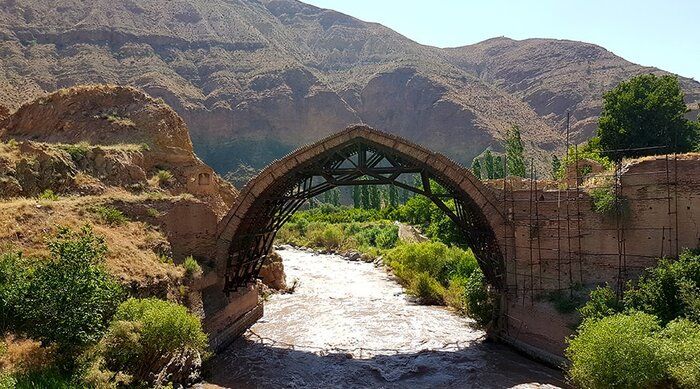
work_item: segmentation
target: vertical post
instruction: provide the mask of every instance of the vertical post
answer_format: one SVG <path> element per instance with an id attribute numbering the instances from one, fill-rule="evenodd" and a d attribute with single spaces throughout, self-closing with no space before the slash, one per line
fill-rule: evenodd
<path id="1" fill-rule="evenodd" d="M 567 241 L 567 251 L 569 278 L 569 290 L 571 295 L 573 295 L 573 273 L 571 245 L 570 220 L 570 187 L 568 178 L 567 176 L 566 185 L 566 219 Z M 567 161 L 569 160 L 570 134 L 570 113 L 567 111 L 566 128 L 566 145 Z M 575 168 L 575 179 L 578 180 L 578 161 L 575 161 L 574 170 Z"/>
<path id="2" fill-rule="evenodd" d="M 533 224 L 533 194 L 534 172 L 533 168 L 534 162 L 531 157 L 530 172 L 530 180 L 529 203 L 529 225 L 528 238 L 529 246 L 530 290 L 530 295 L 531 303 L 535 302 L 533 296 L 534 290 L 534 275 L 533 240 L 534 225 Z"/>
<path id="3" fill-rule="evenodd" d="M 539 210 L 539 198 L 540 196 L 538 188 L 537 175 L 537 171 L 535 167 L 535 174 L 534 172 L 535 179 L 534 183 L 535 187 L 535 223 L 537 234 L 537 248 L 538 262 L 539 284 L 539 290 L 542 291 L 543 289 L 542 258 L 541 239 L 540 231 Z"/>

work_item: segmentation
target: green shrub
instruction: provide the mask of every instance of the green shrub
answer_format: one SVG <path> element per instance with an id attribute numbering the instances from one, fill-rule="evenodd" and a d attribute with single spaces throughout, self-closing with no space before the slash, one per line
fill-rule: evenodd
<path id="1" fill-rule="evenodd" d="M 687 251 L 680 256 L 678 260 L 663 259 L 654 267 L 646 270 L 636 283 L 628 283 L 624 297 L 625 307 L 642 311 L 652 314 L 658 317 L 662 324 L 668 323 L 674 319 L 684 317 L 700 321 L 700 309 L 698 301 L 700 294 L 700 255 L 691 251 Z"/>
<path id="2" fill-rule="evenodd" d="M 700 388 L 700 324 L 684 319 L 671 321 L 661 333 L 667 362 L 669 379 L 681 388 Z"/>
<path id="3" fill-rule="evenodd" d="M 589 299 L 584 306 L 579 309 L 580 314 L 584 320 L 591 319 L 598 319 L 618 313 L 622 312 L 624 308 L 622 302 L 618 298 L 615 292 L 608 286 L 604 287 L 599 287 L 591 291 L 589 295 Z"/>
<path id="4" fill-rule="evenodd" d="M 626 198 L 617 195 L 614 191 L 612 187 L 603 187 L 592 189 L 589 194 L 592 200 L 592 209 L 597 213 L 608 217 L 625 216 L 628 214 L 628 203 Z"/>
<path id="5" fill-rule="evenodd" d="M 142 143 L 140 144 L 139 145 L 139 150 L 143 152 L 146 152 L 151 151 L 151 148 L 149 144 L 147 143 Z"/>
<path id="6" fill-rule="evenodd" d="M 375 239 L 377 247 L 381 249 L 387 249 L 395 247 L 398 240 L 398 226 L 391 225 L 387 227 L 380 230 Z"/>
<path id="7" fill-rule="evenodd" d="M 48 368 L 42 370 L 29 372 L 15 376 L 16 384 L 11 388 L 22 389 L 36 389 L 40 388 L 63 389 L 81 389 L 85 387 L 82 384 L 74 382 L 70 376 L 56 368 Z"/>
<path id="8" fill-rule="evenodd" d="M 45 189 L 38 197 L 38 199 L 42 200 L 57 201 L 60 197 L 54 193 L 52 189 Z"/>
<path id="9" fill-rule="evenodd" d="M 416 273 L 425 272 L 440 282 L 442 286 L 447 287 L 450 279 L 457 276 L 469 277 L 474 270 L 478 267 L 475 257 L 471 251 L 466 251 L 456 247 L 449 247 L 442 243 L 438 242 L 422 242 L 420 243 L 410 243 L 400 245 L 393 249 L 388 251 L 385 256 L 385 263 L 395 269 L 400 268 L 404 268 Z"/>
<path id="10" fill-rule="evenodd" d="M 90 145 L 86 142 L 80 142 L 76 144 L 61 145 L 60 148 L 67 152 L 75 162 L 82 160 L 87 154 L 90 150 Z"/>
<path id="11" fill-rule="evenodd" d="M 203 332 L 199 318 L 187 312 L 186 308 L 177 304 L 152 298 L 147 299 L 130 299 L 120 305 L 107 333 L 103 339 L 105 363 L 108 368 L 113 371 L 122 371 L 132 375 L 138 381 L 148 381 L 151 375 L 158 367 L 157 362 L 162 358 L 187 349 L 192 349 L 200 352 L 204 351 L 207 345 L 207 335 Z"/>
<path id="12" fill-rule="evenodd" d="M 98 216 L 101 222 L 113 226 L 117 226 L 122 225 L 129 220 L 123 213 L 123 212 L 113 207 L 109 206 L 97 206 L 92 209 Z"/>
<path id="13" fill-rule="evenodd" d="M 15 378 L 11 375 L 9 373 L 1 372 L 0 373 L 0 389 L 15 389 L 17 382 Z"/>
<path id="14" fill-rule="evenodd" d="M 485 277 L 480 268 L 477 268 L 467 280 L 464 286 L 464 294 L 466 302 L 466 306 L 465 313 L 476 321 L 478 325 L 485 326 L 491 322 L 494 316 L 495 308 L 493 296 L 489 292 Z"/>
<path id="15" fill-rule="evenodd" d="M 202 273 L 202 269 L 197 260 L 192 257 L 193 256 L 189 256 L 187 257 L 186 257 L 183 263 L 183 267 L 185 271 L 186 276 L 190 277 L 199 275 Z"/>
<path id="16" fill-rule="evenodd" d="M 655 316 L 637 312 L 628 315 L 618 314 L 598 320 L 587 320 L 582 323 L 575 338 L 570 339 L 566 354 L 570 361 L 569 375 L 576 385 L 586 388 L 639 388 L 660 385 L 666 377 L 666 367 L 661 343 L 656 335 L 661 329 Z"/>
<path id="17" fill-rule="evenodd" d="M 408 293 L 416 297 L 424 304 L 438 305 L 444 303 L 443 296 L 445 292 L 445 288 L 434 278 L 426 272 L 418 272 L 411 278 L 408 290 Z"/>
<path id="18" fill-rule="evenodd" d="M 580 284 L 575 284 L 570 290 L 553 290 L 549 291 L 544 294 L 544 299 L 550 302 L 558 312 L 566 314 L 572 313 L 584 306 L 586 302 L 586 296 Z"/>
<path id="19" fill-rule="evenodd" d="M 8 147 L 13 149 L 17 147 L 18 146 L 18 142 L 13 138 L 11 139 L 9 139 L 6 143 Z"/>
<path id="20" fill-rule="evenodd" d="M 163 185 L 168 183 L 172 180 L 174 176 L 173 175 L 170 171 L 166 170 L 159 170 L 156 174 L 156 178 L 157 182 L 159 185 Z"/>
<path id="21" fill-rule="evenodd" d="M 18 315 L 18 307 L 26 293 L 30 274 L 30 269 L 23 259 L 21 253 L 15 253 L 11 252 L 0 255 L 0 333 L 19 328 L 21 321 Z"/>
<path id="22" fill-rule="evenodd" d="M 341 227 L 337 225 L 331 224 L 314 222 L 309 224 L 307 233 L 310 245 L 317 247 L 333 248 L 334 249 L 340 248 L 344 240 L 344 234 Z"/>
<path id="23" fill-rule="evenodd" d="M 154 217 L 156 217 L 160 216 L 160 212 L 157 209 L 153 208 L 148 208 L 146 212 L 148 216 L 156 218 Z"/>
<path id="24" fill-rule="evenodd" d="M 16 308 L 18 316 L 23 323 L 22 330 L 30 337 L 48 344 L 56 344 L 62 357 L 68 362 L 86 346 L 99 340 L 123 296 L 122 289 L 105 270 L 103 264 L 106 248 L 103 238 L 94 235 L 91 229 L 87 226 L 77 233 L 62 227 L 48 245 L 51 255 L 51 260 L 38 266 L 28 281 L 26 290 Z"/>

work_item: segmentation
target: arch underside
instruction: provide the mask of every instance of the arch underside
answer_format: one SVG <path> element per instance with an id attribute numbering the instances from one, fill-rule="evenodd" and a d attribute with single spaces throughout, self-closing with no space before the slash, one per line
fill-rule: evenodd
<path id="1" fill-rule="evenodd" d="M 504 263 L 494 231 L 486 219 L 482 210 L 467 192 L 461 189 L 458 183 L 429 164 L 403 152 L 362 137 L 356 137 L 326 150 L 318 155 L 294 166 L 285 173 L 277 177 L 258 194 L 243 214 L 236 216 L 240 219 L 230 238 L 226 239 L 228 246 L 224 279 L 224 288 L 227 293 L 245 285 L 258 276 L 264 260 L 270 251 L 277 232 L 303 204 L 311 198 L 337 187 L 359 185 L 393 185 L 428 197 L 454 221 L 463 233 L 465 242 L 473 251 L 488 281 L 499 290 L 503 288 Z M 436 193 L 431 190 L 430 179 L 438 183 L 446 190 Z M 417 183 L 406 182 L 406 175 L 420 178 Z M 454 200 L 453 208 L 445 204 L 449 199 Z"/>

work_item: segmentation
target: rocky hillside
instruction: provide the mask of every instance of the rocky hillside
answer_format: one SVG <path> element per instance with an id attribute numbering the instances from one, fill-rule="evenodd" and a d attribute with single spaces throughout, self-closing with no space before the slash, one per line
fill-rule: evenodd
<path id="1" fill-rule="evenodd" d="M 292 0 L 102 0 L 91 2 L 63 0 L 57 2 L 0 0 L 0 104 L 16 109 L 22 101 L 62 87 L 91 82 L 111 83 L 135 86 L 171 105 L 188 122 L 197 153 L 219 172 L 237 180 L 297 146 L 359 122 L 412 139 L 466 163 L 489 147 L 499 150 L 503 134 L 512 124 L 520 125 L 528 152 L 544 165 L 550 154 L 563 149 L 563 116 L 571 109 L 576 139 L 582 140 L 593 131 L 602 93 L 630 75 L 657 70 L 634 65 L 598 46 L 570 41 L 495 39 L 455 49 L 441 49 L 420 45 L 383 26 Z M 690 104 L 700 100 L 700 83 L 683 79 Z"/>
<path id="2" fill-rule="evenodd" d="M 20 248 L 25 255 L 43 257 L 46 253 L 45 239 L 61 226 L 78 229 L 87 223 L 93 225 L 96 233 L 104 237 L 109 248 L 107 266 L 135 294 L 180 300 L 187 297 L 188 279 L 180 264 L 189 255 L 206 262 L 214 246 L 217 221 L 230 207 L 238 192 L 195 156 L 185 122 L 168 106 L 130 87 L 95 85 L 63 89 L 25 104 L 0 122 L 0 245 L 3 251 Z"/>

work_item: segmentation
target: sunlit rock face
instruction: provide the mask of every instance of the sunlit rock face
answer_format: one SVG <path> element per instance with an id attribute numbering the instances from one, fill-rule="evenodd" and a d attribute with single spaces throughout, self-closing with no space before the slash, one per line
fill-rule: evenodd
<path id="1" fill-rule="evenodd" d="M 248 165 L 256 170 L 300 145 L 359 122 L 410 138 L 466 164 L 488 146 L 500 150 L 504 132 L 513 124 L 519 124 L 529 153 L 546 168 L 545 159 L 563 147 L 563 123 L 567 111 L 571 112 L 574 140 L 582 140 L 594 131 L 602 93 L 631 75 L 658 70 L 632 64 L 600 47 L 579 42 L 541 39 L 518 41 L 500 37 L 460 48 L 442 49 L 420 45 L 383 26 L 290 0 L 174 0 L 89 2 L 70 0 L 55 2 L 28 0 L 6 2 L 0 10 L 0 66 L 0 104 L 15 110 L 22 101 L 62 87 L 87 83 L 110 83 L 135 86 L 168 102 L 187 123 L 198 155 L 222 175 Z M 688 79 L 681 79 L 689 103 L 700 101 L 700 84 Z"/>

